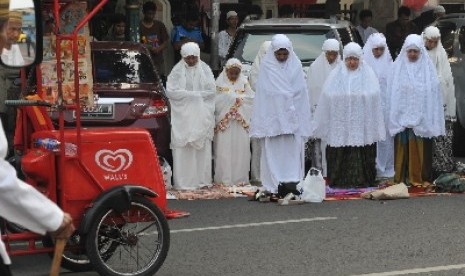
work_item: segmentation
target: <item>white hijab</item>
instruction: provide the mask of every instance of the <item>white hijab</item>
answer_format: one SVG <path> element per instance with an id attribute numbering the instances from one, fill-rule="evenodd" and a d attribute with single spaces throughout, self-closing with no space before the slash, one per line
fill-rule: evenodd
<path id="1" fill-rule="evenodd" d="M 448 120 L 456 118 L 456 107 L 455 90 L 454 81 L 449 61 L 448 60 L 448 56 L 442 44 L 440 39 L 441 35 L 439 29 L 433 26 L 429 26 L 424 30 L 423 35 L 424 40 L 429 39 L 438 39 L 438 46 L 431 50 L 427 50 L 430 57 L 437 70 L 438 78 L 440 82 L 441 90 L 443 97 L 443 103 L 445 107 L 445 116 Z"/>
<path id="2" fill-rule="evenodd" d="M 319 138 L 327 142 L 331 147 L 360 146 L 370 145 L 374 143 L 385 139 L 385 126 L 381 104 L 379 83 L 377 78 L 371 67 L 365 64 L 363 58 L 363 52 L 360 46 L 355 43 L 349 43 L 344 48 L 343 54 L 344 58 L 355 57 L 359 59 L 359 67 L 353 71 L 348 69 L 345 63 L 341 62 L 330 74 L 325 83 L 315 114 L 315 128 L 314 135 Z"/>
<path id="3" fill-rule="evenodd" d="M 393 61 L 386 40 L 385 36 L 381 33 L 373 33 L 368 39 L 366 43 L 363 48 L 364 54 L 364 59 L 367 64 L 371 66 L 374 71 L 379 79 L 381 87 L 381 91 L 384 93 L 386 88 L 387 82 L 388 77 L 392 69 Z M 374 57 L 372 50 L 379 47 L 384 47 L 385 49 L 383 55 L 378 58 Z"/>
<path id="4" fill-rule="evenodd" d="M 260 66 L 261 61 L 265 55 L 271 44 L 271 41 L 267 41 L 263 42 L 259 50 L 257 55 L 254 60 L 250 73 L 250 84 L 253 90 L 255 90 L 258 76 L 258 73 Z"/>
<path id="5" fill-rule="evenodd" d="M 183 58 L 190 56 L 194 56 L 198 57 L 198 61 L 196 65 L 190 66 L 182 59 L 175 65 L 168 77 L 166 90 L 171 106 L 171 117 L 172 131 L 171 147 L 183 147 L 189 145 L 197 149 L 202 149 L 207 141 L 211 141 L 213 137 L 214 119 L 214 99 L 216 87 L 214 77 L 210 68 L 207 64 L 200 60 L 200 48 L 195 42 L 190 42 L 183 45 L 181 49 L 181 54 Z"/>
<path id="6" fill-rule="evenodd" d="M 288 37 L 282 34 L 276 34 L 272 39 L 270 49 L 265 55 L 260 66 L 257 85 L 257 93 L 254 102 L 250 133 L 251 137 L 261 138 L 270 137 L 286 134 L 294 134 L 303 137 L 311 137 L 311 117 L 307 86 L 301 62 L 294 52 L 291 42 Z M 280 49 L 285 49 L 289 51 L 288 59 L 284 62 L 279 62 L 276 58 L 274 53 Z"/>
<path id="7" fill-rule="evenodd" d="M 227 75 L 227 70 L 234 67 L 242 69 L 242 63 L 237 58 L 231 58 L 226 63 L 223 70 L 218 77 L 216 81 L 216 86 L 217 90 L 215 98 L 215 123 L 217 124 L 226 117 L 225 116 L 236 103 L 237 98 L 241 100 L 236 112 L 243 117 L 248 124 L 250 124 L 250 120 L 254 93 L 246 77 L 241 73 L 236 81 L 230 81 Z"/>
<path id="8" fill-rule="evenodd" d="M 388 81 L 388 96 L 387 109 L 389 118 L 387 127 L 391 135 L 393 136 L 401 132 L 407 128 L 412 128 L 416 136 L 427 138 L 437 137 L 445 134 L 445 125 L 443 105 L 443 101 L 435 68 L 428 54 L 421 36 L 414 34 L 410 34 L 406 39 L 403 45 L 400 53 L 394 63 L 392 75 Z M 410 49 L 417 49 L 421 52 L 418 60 L 414 62 L 408 61 L 407 51 Z"/>
<path id="9" fill-rule="evenodd" d="M 326 57 L 326 52 L 333 51 L 340 52 L 340 44 L 338 40 L 334 39 L 328 39 L 323 43 L 322 50 L 323 51 L 310 66 L 307 72 L 307 84 L 309 92 L 310 103 L 312 110 L 313 113 L 320 97 L 322 90 L 324 84 L 331 71 L 341 62 L 340 56 L 330 65 Z"/>

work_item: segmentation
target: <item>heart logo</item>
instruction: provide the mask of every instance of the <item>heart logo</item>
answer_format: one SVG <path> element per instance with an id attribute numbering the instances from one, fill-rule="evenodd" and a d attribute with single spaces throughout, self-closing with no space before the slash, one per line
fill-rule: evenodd
<path id="1" fill-rule="evenodd" d="M 103 149 L 98 151 L 95 155 L 95 161 L 98 166 L 104 170 L 113 173 L 125 170 L 132 164 L 133 160 L 133 155 L 129 150 L 125 149 L 120 149 L 113 151 L 107 149 Z"/>

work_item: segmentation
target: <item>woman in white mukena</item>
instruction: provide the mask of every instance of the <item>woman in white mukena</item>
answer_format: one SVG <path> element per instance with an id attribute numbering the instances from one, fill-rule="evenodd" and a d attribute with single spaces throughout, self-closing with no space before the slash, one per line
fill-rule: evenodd
<path id="1" fill-rule="evenodd" d="M 174 188 L 179 189 L 195 189 L 212 184 L 212 144 L 215 121 L 214 113 L 215 105 L 214 101 L 216 88 L 214 76 L 209 66 L 200 59 L 200 47 L 194 42 L 187 42 L 181 48 L 182 58 L 174 67 L 168 77 L 166 90 L 171 106 L 171 145 L 173 157 L 173 172 Z"/>
<path id="2" fill-rule="evenodd" d="M 456 120 L 456 104 L 454 80 L 447 54 L 441 42 L 441 34 L 438 28 L 433 26 L 430 26 L 425 29 L 423 33 L 423 38 L 425 42 L 425 46 L 432 61 L 436 68 L 440 84 L 440 88 L 442 93 L 445 116 L 446 135 L 437 137 L 433 141 L 433 170 L 437 174 L 445 172 L 452 172 L 455 168 L 455 163 L 452 152 L 453 124 Z"/>
<path id="3" fill-rule="evenodd" d="M 387 90 L 387 80 L 393 68 L 393 61 L 389 49 L 387 45 L 385 36 L 381 33 L 375 33 L 370 35 L 363 49 L 364 51 L 364 59 L 367 64 L 370 65 L 377 76 L 379 81 L 382 104 L 385 121 L 388 117 L 386 112 Z M 390 178 L 394 177 L 394 139 L 388 132 L 386 127 L 386 140 L 377 143 L 377 150 L 376 163 L 377 177 L 382 178 Z"/>
<path id="4" fill-rule="evenodd" d="M 315 112 L 322 90 L 324 84 L 331 71 L 336 68 L 339 63 L 341 63 L 341 59 L 339 54 L 340 48 L 340 44 L 338 40 L 334 39 L 328 39 L 324 41 L 322 48 L 322 52 L 309 67 L 307 74 L 307 86 L 308 86 L 310 102 L 312 114 Z M 322 171 L 323 176 L 327 176 L 326 146 L 326 142 L 320 139 L 313 139 L 313 147 L 311 147 L 311 153 L 307 154 L 307 160 L 310 156 L 312 162 L 312 166 Z M 307 145 L 310 146 L 311 142 L 308 142 Z"/>
<path id="5" fill-rule="evenodd" d="M 249 127 L 254 94 L 247 79 L 241 72 L 242 68 L 242 64 L 238 59 L 232 58 L 227 61 L 224 69 L 218 77 L 216 81 L 217 91 L 215 98 L 215 120 L 214 155 L 215 167 L 214 182 L 229 185 L 236 185 L 249 183 L 250 162 L 251 157 L 249 131 Z"/>
<path id="6" fill-rule="evenodd" d="M 277 193 L 279 183 L 298 183 L 304 176 L 304 144 L 311 135 L 311 117 L 307 86 L 301 62 L 294 52 L 291 42 L 288 37 L 282 34 L 273 35 L 271 45 L 261 63 L 256 87 L 257 91 L 253 106 L 250 133 L 251 137 L 259 138 L 262 146 L 261 163 L 261 179 L 263 187 L 270 193 Z"/>
<path id="7" fill-rule="evenodd" d="M 326 80 L 314 117 L 315 127 L 314 135 L 327 142 L 327 163 L 328 171 L 327 175 L 331 186 L 339 188 L 368 187 L 374 184 L 376 177 L 375 159 L 376 155 L 376 143 L 385 139 L 385 126 L 381 103 L 379 82 L 371 67 L 364 62 L 362 49 L 357 43 L 348 43 L 343 50 L 343 62 L 334 69 Z"/>

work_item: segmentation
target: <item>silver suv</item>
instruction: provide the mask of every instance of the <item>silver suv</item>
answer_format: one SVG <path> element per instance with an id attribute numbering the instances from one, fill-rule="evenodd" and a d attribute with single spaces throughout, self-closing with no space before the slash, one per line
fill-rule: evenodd
<path id="1" fill-rule="evenodd" d="M 361 40 L 357 32 L 350 22 L 346 21 L 339 21 L 327 19 L 297 18 L 271 18 L 273 19 L 255 20 L 245 22 L 239 27 L 238 32 L 229 50 L 228 58 L 236 57 L 245 65 L 243 71 L 247 75 L 261 45 L 264 41 L 271 40 L 271 37 L 276 34 L 284 34 L 288 36 L 292 42 L 294 50 L 302 62 L 305 70 L 320 55 L 322 46 L 324 41 L 329 38 L 333 38 L 337 39 L 344 45 L 350 42 L 356 42 L 360 44 Z"/>
<path id="2" fill-rule="evenodd" d="M 454 78 L 455 88 L 455 93 L 457 104 L 457 116 L 458 120 L 454 127 L 454 135 L 453 146 L 454 156 L 465 157 L 465 76 L 465 13 L 456 13 L 452 14 L 448 14 L 433 24 L 441 30 L 441 41 L 449 57 L 449 60 Z"/>

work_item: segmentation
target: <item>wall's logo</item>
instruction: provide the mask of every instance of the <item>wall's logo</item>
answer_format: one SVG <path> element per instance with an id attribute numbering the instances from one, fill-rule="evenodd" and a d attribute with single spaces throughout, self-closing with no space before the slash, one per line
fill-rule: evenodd
<path id="1" fill-rule="evenodd" d="M 110 172 L 114 173 L 125 170 L 130 167 L 133 161 L 133 154 L 129 150 L 125 149 L 119 149 L 115 151 L 104 149 L 98 151 L 95 155 L 95 161 L 98 166 L 104 170 Z"/>

